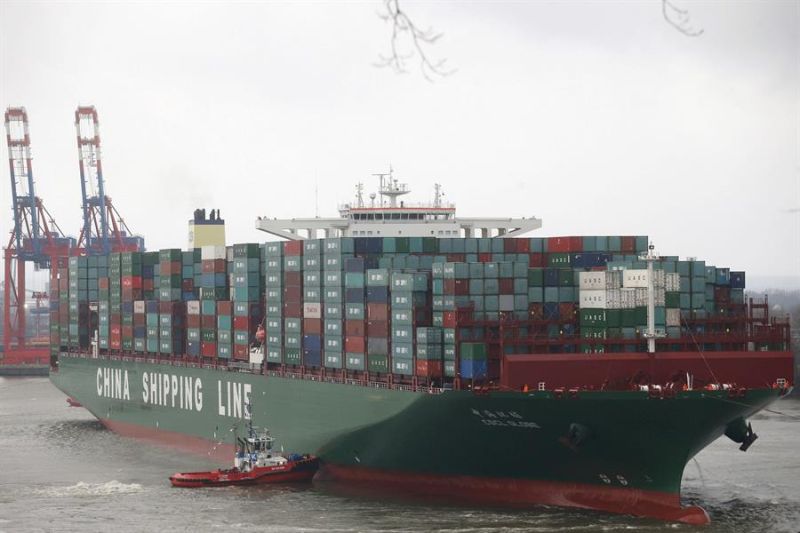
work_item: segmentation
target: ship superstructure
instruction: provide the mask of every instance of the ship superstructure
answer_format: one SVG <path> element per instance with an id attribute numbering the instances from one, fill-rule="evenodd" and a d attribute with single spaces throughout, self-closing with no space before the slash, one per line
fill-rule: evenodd
<path id="1" fill-rule="evenodd" d="M 509 218 L 501 217 L 469 218 L 457 217 L 455 204 L 444 202 L 444 194 L 440 184 L 435 184 L 434 201 L 427 203 L 411 203 L 401 199 L 412 191 L 407 184 L 398 182 L 391 169 L 388 173 L 375 175 L 379 178 L 378 192 L 369 194 L 369 200 L 365 199 L 363 183 L 356 186 L 356 197 L 354 202 L 339 206 L 339 217 L 323 217 L 282 219 L 259 217 L 256 223 L 256 228 L 269 234 L 291 240 L 296 240 L 323 237 L 433 237 L 442 238 L 465 237 L 515 237 L 540 228 L 541 220 L 533 216 L 526 218 Z"/>

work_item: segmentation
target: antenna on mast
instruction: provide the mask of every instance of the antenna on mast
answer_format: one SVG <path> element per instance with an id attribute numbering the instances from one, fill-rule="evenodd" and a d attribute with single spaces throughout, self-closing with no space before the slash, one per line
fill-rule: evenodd
<path id="1" fill-rule="evenodd" d="M 442 190 L 442 185 L 436 182 L 434 185 L 435 190 L 434 207 L 440 208 L 442 204 L 442 197 L 444 196 L 444 192 Z"/>
<path id="2" fill-rule="evenodd" d="M 400 183 L 395 179 L 393 177 L 393 170 L 390 164 L 389 173 L 372 174 L 379 177 L 380 181 L 379 193 L 381 197 L 381 206 L 385 206 L 384 197 L 389 196 L 389 206 L 393 208 L 397 206 L 397 197 L 411 192 L 405 183 Z"/>
<path id="3" fill-rule="evenodd" d="M 364 206 L 363 191 L 364 193 L 364 186 L 362 182 L 358 182 L 356 186 L 356 206 L 360 208 Z"/>

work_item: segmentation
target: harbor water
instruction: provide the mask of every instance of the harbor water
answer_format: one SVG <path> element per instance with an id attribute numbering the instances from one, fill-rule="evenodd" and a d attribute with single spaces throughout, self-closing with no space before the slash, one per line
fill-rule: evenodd
<path id="1" fill-rule="evenodd" d="M 694 531 L 696 527 L 586 511 L 540 507 L 521 509 L 481 508 L 445 502 L 419 501 L 402 495 L 356 491 L 348 487 L 316 482 L 308 485 L 193 489 L 176 489 L 169 485 L 168 476 L 177 471 L 200 470 L 221 466 L 209 460 L 142 443 L 110 433 L 83 408 L 69 408 L 63 395 L 45 378 L 0 378 L 0 533 L 47 531 L 69 532 L 142 531 L 395 532 L 416 531 L 462 532 L 651 531 Z M 762 412 L 751 420 L 759 438 L 746 454 L 725 438 L 716 441 L 688 464 L 684 473 L 683 504 L 699 504 L 709 512 L 713 523 L 702 532 L 800 532 L 800 401 L 788 398 L 770 406 L 774 412 Z"/>

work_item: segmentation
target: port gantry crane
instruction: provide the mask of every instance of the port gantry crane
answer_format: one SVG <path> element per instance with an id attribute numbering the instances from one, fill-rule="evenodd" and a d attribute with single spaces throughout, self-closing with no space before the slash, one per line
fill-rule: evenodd
<path id="1" fill-rule="evenodd" d="M 78 245 L 81 255 L 103 255 L 114 252 L 144 251 L 144 241 L 142 237 L 132 235 L 128 227 L 114 206 L 110 197 L 106 195 L 101 156 L 98 114 L 94 106 L 79 106 L 75 113 L 75 123 L 79 155 L 83 216 L 83 223 Z"/>
<path id="2" fill-rule="evenodd" d="M 27 113 L 24 107 L 9 107 L 5 113 L 5 124 L 12 194 L 13 226 L 8 244 L 4 252 L 3 328 L 4 362 L 45 362 L 49 356 L 47 346 L 33 345 L 26 338 L 26 318 L 25 311 L 26 289 L 26 263 L 33 263 L 35 269 L 50 269 L 54 257 L 66 257 L 75 252 L 75 238 L 66 237 L 45 207 L 41 198 L 36 195 L 32 167 L 31 146 Z"/>

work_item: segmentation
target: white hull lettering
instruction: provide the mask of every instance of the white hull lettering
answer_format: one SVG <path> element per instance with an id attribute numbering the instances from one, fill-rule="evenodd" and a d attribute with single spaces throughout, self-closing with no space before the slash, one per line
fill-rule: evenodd
<path id="1" fill-rule="evenodd" d="M 203 400 L 202 379 L 189 376 L 182 376 L 174 374 L 155 372 L 143 372 L 142 377 L 142 401 L 146 404 L 168 407 L 191 411 L 202 411 Z M 127 370 L 124 379 L 124 388 L 127 392 Z M 101 377 L 98 373 L 98 388 L 101 384 Z"/>
<path id="2" fill-rule="evenodd" d="M 102 367 L 98 367 L 96 375 L 96 390 L 98 397 L 122 400 L 130 400 L 130 394 L 128 374 L 127 370 Z"/>
<path id="3" fill-rule="evenodd" d="M 218 380 L 218 403 L 217 407 L 219 416 L 223 416 L 242 419 L 250 419 L 250 411 L 248 407 L 252 390 L 252 386 L 248 383 L 234 382 Z"/>

